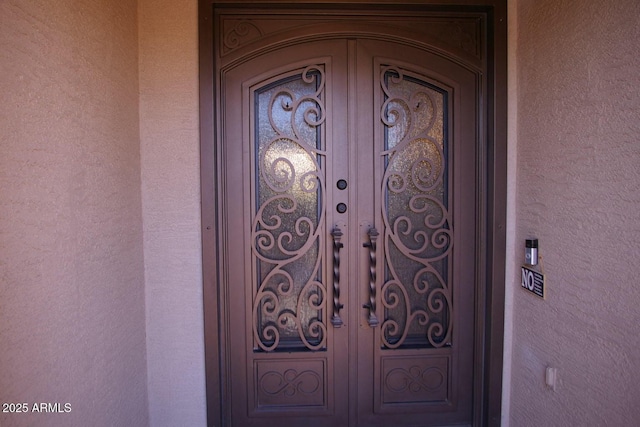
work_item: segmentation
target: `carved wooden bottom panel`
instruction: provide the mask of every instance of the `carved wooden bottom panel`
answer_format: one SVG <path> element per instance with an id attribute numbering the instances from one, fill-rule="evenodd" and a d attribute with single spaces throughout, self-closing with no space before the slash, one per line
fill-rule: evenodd
<path id="1" fill-rule="evenodd" d="M 318 409 L 327 407 L 326 384 L 326 359 L 315 359 L 302 361 L 281 359 L 283 360 L 254 360 L 254 379 L 256 398 L 256 411 L 260 412 L 275 409 L 285 410 L 289 407 L 299 412 L 301 408 Z"/>
<path id="2" fill-rule="evenodd" d="M 382 393 L 382 406 L 399 404 L 426 405 L 448 404 L 450 400 L 449 356 L 394 357 L 382 357 L 381 371 Z"/>

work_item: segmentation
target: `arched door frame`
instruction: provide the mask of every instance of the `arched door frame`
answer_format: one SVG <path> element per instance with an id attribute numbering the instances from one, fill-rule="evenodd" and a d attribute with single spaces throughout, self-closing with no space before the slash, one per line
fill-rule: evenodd
<path id="1" fill-rule="evenodd" d="M 501 416 L 505 288 L 507 161 L 506 126 L 506 39 L 506 0 L 454 0 L 444 7 L 439 0 L 419 0 L 398 2 L 380 1 L 308 1 L 303 4 L 289 1 L 247 0 L 240 2 L 236 0 L 199 0 L 199 22 L 201 165 L 203 269 L 203 283 L 208 425 L 221 425 L 223 390 L 221 382 L 221 367 L 225 364 L 224 355 L 220 355 L 218 296 L 218 266 L 221 255 L 217 249 L 217 242 L 222 236 L 218 226 L 219 156 L 219 112 L 216 108 L 217 103 L 216 50 L 221 41 L 214 30 L 214 10 L 228 7 L 283 11 L 305 8 L 311 13 L 337 10 L 346 13 L 372 12 L 378 15 L 401 8 L 420 11 L 447 12 L 471 12 L 485 16 L 484 36 L 486 40 L 483 67 L 486 74 L 486 127 L 483 131 L 486 144 L 483 157 L 480 161 L 482 187 L 486 194 L 482 201 L 485 214 L 478 225 L 486 239 L 481 244 L 485 258 L 479 261 L 482 265 L 480 282 L 485 283 L 483 305 L 485 328 L 477 348 L 483 349 L 482 384 L 477 391 L 482 396 L 475 410 L 475 425 L 500 425 Z"/>

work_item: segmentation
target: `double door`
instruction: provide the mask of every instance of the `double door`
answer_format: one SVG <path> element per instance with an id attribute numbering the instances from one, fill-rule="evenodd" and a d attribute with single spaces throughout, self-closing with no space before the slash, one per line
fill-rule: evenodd
<path id="1" fill-rule="evenodd" d="M 382 426 L 471 424 L 473 419 L 473 392 L 478 380 L 473 364 L 476 339 L 477 203 L 478 80 L 475 73 L 453 61 L 414 45 L 389 42 L 381 39 L 334 37 L 300 44 L 290 43 L 258 53 L 229 69 L 221 81 L 221 260 L 221 340 L 224 420 L 232 426 Z"/>

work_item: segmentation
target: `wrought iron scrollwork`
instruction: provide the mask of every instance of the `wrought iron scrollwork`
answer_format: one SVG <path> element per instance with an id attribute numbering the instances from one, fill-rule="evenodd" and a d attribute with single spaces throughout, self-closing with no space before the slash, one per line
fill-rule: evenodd
<path id="1" fill-rule="evenodd" d="M 256 143 L 256 209 L 253 219 L 252 254 L 258 283 L 253 302 L 253 331 L 256 347 L 264 351 L 271 351 L 281 346 L 284 338 L 292 345 L 312 350 L 324 349 L 326 341 L 326 285 L 322 283 L 325 208 L 324 204 L 325 182 L 321 158 L 325 155 L 318 127 L 324 123 L 325 117 L 323 98 L 325 80 L 323 66 L 309 66 L 300 72 L 299 79 L 284 78 L 278 86 L 269 86 L 261 92 L 256 92 L 256 101 L 263 109 L 255 120 L 259 133 Z"/>
<path id="2" fill-rule="evenodd" d="M 267 395 L 290 397 L 298 394 L 307 395 L 317 392 L 322 386 L 322 379 L 318 373 L 311 370 L 306 370 L 298 373 L 295 369 L 289 369 L 282 373 L 274 371 L 268 372 L 260 379 L 260 387 Z"/>
<path id="3" fill-rule="evenodd" d="M 380 118 L 385 128 L 386 145 L 382 154 L 385 166 L 382 187 L 384 233 L 385 281 L 381 288 L 381 303 L 385 309 L 385 316 L 381 326 L 383 347 L 397 348 L 406 343 L 407 337 L 419 335 L 418 346 L 442 347 L 450 342 L 452 327 L 452 296 L 448 280 L 449 258 L 452 248 L 453 234 L 451 216 L 448 207 L 444 126 L 444 94 L 414 77 L 409 78 L 398 66 L 383 67 L 380 80 L 384 97 Z"/>

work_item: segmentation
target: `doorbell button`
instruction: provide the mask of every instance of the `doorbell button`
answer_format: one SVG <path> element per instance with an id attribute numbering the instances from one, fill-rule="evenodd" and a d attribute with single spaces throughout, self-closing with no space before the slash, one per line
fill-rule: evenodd
<path id="1" fill-rule="evenodd" d="M 538 239 L 527 239 L 525 245 L 525 263 L 529 265 L 538 265 Z"/>
<path id="2" fill-rule="evenodd" d="M 339 190 L 343 190 L 347 188 L 347 181 L 343 179 L 339 179 L 341 180 L 338 180 L 336 185 Z"/>
<path id="3" fill-rule="evenodd" d="M 337 212 L 340 213 L 345 213 L 347 210 L 347 205 L 344 203 L 339 203 L 336 207 Z"/>

